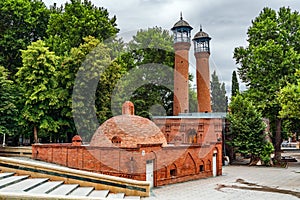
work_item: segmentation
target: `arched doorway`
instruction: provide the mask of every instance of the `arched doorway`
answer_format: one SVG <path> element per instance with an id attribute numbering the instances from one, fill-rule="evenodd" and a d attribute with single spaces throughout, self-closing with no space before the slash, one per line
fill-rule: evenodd
<path id="1" fill-rule="evenodd" d="M 217 168 L 218 164 L 217 166 L 218 162 L 217 164 L 218 150 L 216 149 L 213 150 L 212 166 L 213 177 L 216 177 L 217 175 Z"/>

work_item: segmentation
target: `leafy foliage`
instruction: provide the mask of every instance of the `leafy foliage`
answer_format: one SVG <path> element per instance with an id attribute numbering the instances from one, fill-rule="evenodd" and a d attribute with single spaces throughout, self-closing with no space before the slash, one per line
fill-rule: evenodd
<path id="1" fill-rule="evenodd" d="M 130 87 L 134 87 L 141 77 L 146 84 L 145 84 L 135 90 L 132 95 L 130 100 L 135 104 L 136 110 L 136 114 L 149 118 L 153 115 L 157 115 L 162 114 L 162 109 L 164 110 L 163 114 L 172 115 L 173 111 L 172 110 L 173 95 L 172 91 L 173 81 L 173 76 L 170 81 L 170 74 L 171 70 L 174 66 L 174 60 L 173 39 L 167 30 L 157 27 L 156 27 L 145 30 L 139 30 L 133 38 L 128 44 L 128 53 L 123 54 L 122 58 L 127 65 L 128 73 L 133 75 L 133 77 L 129 77 L 130 80 L 125 83 Z M 162 65 L 171 69 L 159 68 L 158 65 Z M 158 113 L 158 110 L 153 108 L 159 105 L 161 106 Z M 138 70 L 139 68 L 144 70 Z"/>
<path id="2" fill-rule="evenodd" d="M 297 77 L 298 81 L 298 83 L 296 84 L 289 84 L 281 89 L 279 94 L 278 95 L 278 99 L 280 103 L 281 107 L 281 111 L 279 112 L 280 116 L 284 118 L 285 117 L 300 119 L 300 70 L 297 70 L 295 77 Z"/>
<path id="3" fill-rule="evenodd" d="M 0 134 L 4 134 L 11 135 L 16 134 L 17 128 L 18 127 L 17 120 L 16 116 L 18 115 L 17 103 L 18 97 L 17 89 L 15 85 L 12 81 L 8 79 L 9 74 L 7 70 L 4 67 L 0 66 Z"/>
<path id="4" fill-rule="evenodd" d="M 295 78 L 294 74 L 300 65 L 300 47 L 299 43 L 300 39 L 300 15 L 297 11 L 292 12 L 290 8 L 281 7 L 278 12 L 269 8 L 264 8 L 262 12 L 252 21 L 252 25 L 248 30 L 248 40 L 249 44 L 246 48 L 242 47 L 235 48 L 234 53 L 234 57 L 237 63 L 241 65 L 238 70 L 239 75 L 243 82 L 245 82 L 249 89 L 247 92 L 249 96 L 262 112 L 264 116 L 269 118 L 271 121 L 271 127 L 274 132 L 275 150 L 275 156 L 278 161 L 280 158 L 281 131 L 282 120 L 279 118 L 280 104 L 277 95 L 278 91 L 288 83 L 295 83 Z"/>
<path id="5" fill-rule="evenodd" d="M 17 72 L 17 68 L 22 66 L 21 54 L 20 50 L 25 49 L 30 43 L 39 39 L 43 39 L 46 35 L 46 31 L 49 18 L 49 12 L 43 2 L 39 0 L 4 0 L 0 2 L 0 64 L 10 71 L 12 76 Z"/>
<path id="6" fill-rule="evenodd" d="M 107 10 L 101 7 L 97 7 L 92 4 L 91 1 L 85 0 L 72 0 L 66 3 L 62 9 L 56 9 L 51 15 L 48 26 L 47 33 L 48 38 L 47 43 L 57 54 L 62 55 L 67 52 L 73 47 L 77 47 L 85 41 L 82 39 L 88 36 L 92 36 L 102 41 L 111 37 L 115 36 L 119 31 L 116 27 L 116 17 L 109 18 L 109 14 Z"/>
<path id="7" fill-rule="evenodd" d="M 59 129 L 62 122 L 60 120 L 57 116 L 60 108 L 60 101 L 64 94 L 59 87 L 57 80 L 57 69 L 59 58 L 55 56 L 54 52 L 50 52 L 43 41 L 40 40 L 31 44 L 27 50 L 23 50 L 22 53 L 23 66 L 19 70 L 16 75 L 18 83 L 23 95 L 24 106 L 21 112 L 22 117 L 24 120 L 22 124 L 24 125 L 31 124 L 37 129 L 48 132 L 58 132 Z M 37 135 L 35 135 L 35 142 L 37 142 Z"/>
<path id="8" fill-rule="evenodd" d="M 229 106 L 230 110 L 229 114 L 227 115 L 227 119 L 230 123 L 230 132 L 229 132 L 231 140 L 227 142 L 237 151 L 246 155 L 251 155 L 252 159 L 258 158 L 263 155 L 265 161 L 269 155 L 270 157 L 269 149 L 270 146 L 265 139 L 264 131 L 266 127 L 265 123 L 263 122 L 261 113 L 257 110 L 249 99 L 245 98 L 242 95 L 238 94 L 232 100 Z"/>

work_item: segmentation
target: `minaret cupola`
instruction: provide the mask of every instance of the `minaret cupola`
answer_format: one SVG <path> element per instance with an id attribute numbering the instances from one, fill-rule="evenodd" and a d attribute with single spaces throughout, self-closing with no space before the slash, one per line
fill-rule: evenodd
<path id="1" fill-rule="evenodd" d="M 190 42 L 191 40 L 191 30 L 193 29 L 189 24 L 189 23 L 184 20 L 183 19 L 182 14 L 181 12 L 180 19 L 180 20 L 174 24 L 174 26 L 170 29 L 173 31 L 174 37 L 174 43 L 185 42 Z"/>
<path id="2" fill-rule="evenodd" d="M 202 30 L 202 26 L 200 26 L 200 31 L 197 33 L 196 34 L 193 39 L 194 45 L 194 49 L 195 53 L 201 52 L 205 52 L 210 53 L 210 45 L 209 43 L 211 39 L 208 34 L 203 31 Z"/>

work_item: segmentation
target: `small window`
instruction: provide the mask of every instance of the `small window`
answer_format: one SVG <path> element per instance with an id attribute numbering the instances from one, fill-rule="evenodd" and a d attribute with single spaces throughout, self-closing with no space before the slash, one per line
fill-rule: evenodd
<path id="1" fill-rule="evenodd" d="M 165 130 L 166 128 L 166 132 L 170 132 L 171 128 L 171 126 L 170 125 L 166 125 Z"/>
<path id="2" fill-rule="evenodd" d="M 117 136 L 114 136 L 111 141 L 112 141 L 113 144 L 121 144 L 121 138 Z"/>
<path id="3" fill-rule="evenodd" d="M 200 165 L 200 172 L 204 172 L 204 165 Z"/>
<path id="4" fill-rule="evenodd" d="M 176 174 L 176 169 L 171 169 L 170 172 L 170 176 L 172 177 L 176 176 L 177 172 Z"/>
<path id="5" fill-rule="evenodd" d="M 186 125 L 181 125 L 180 127 L 180 131 L 183 132 L 186 130 Z"/>
<path id="6" fill-rule="evenodd" d="M 199 124 L 198 127 L 198 131 L 203 132 L 204 130 L 204 125 L 203 124 Z"/>

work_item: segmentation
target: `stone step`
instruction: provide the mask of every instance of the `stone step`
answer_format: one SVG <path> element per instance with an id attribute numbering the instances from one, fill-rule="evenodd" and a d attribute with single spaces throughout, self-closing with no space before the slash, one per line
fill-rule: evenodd
<path id="1" fill-rule="evenodd" d="M 95 190 L 93 191 L 92 191 L 88 197 L 95 197 L 106 198 L 109 192 L 109 190 Z"/>
<path id="2" fill-rule="evenodd" d="M 41 194 L 45 199 L 48 194 L 50 198 L 52 195 L 59 196 L 63 198 L 68 198 L 67 195 L 71 198 L 91 198 L 112 199 L 119 199 L 136 200 L 140 200 L 140 197 L 134 196 L 127 196 L 123 193 L 109 193 L 109 190 L 95 190 L 94 187 L 80 187 L 79 184 L 66 184 L 62 181 L 51 181 L 47 178 L 31 178 L 27 175 L 23 176 L 14 176 L 14 173 L 0 173 L 0 193 L 8 194 L 8 193 L 21 195 L 20 197 L 25 194 L 28 195 L 36 195 Z"/>
<path id="3" fill-rule="evenodd" d="M 52 191 L 47 194 L 54 195 L 68 195 L 73 192 L 76 188 L 78 188 L 79 185 L 77 184 L 65 184 L 61 185 Z"/>
<path id="4" fill-rule="evenodd" d="M 45 194 L 49 193 L 64 183 L 63 181 L 50 181 L 45 183 L 44 183 L 28 191 L 28 193 L 35 194 Z"/>
<path id="5" fill-rule="evenodd" d="M 10 185 L 4 188 L 0 189 L 0 192 L 15 192 L 13 193 L 20 192 L 25 192 L 44 183 L 48 181 L 48 178 L 36 178 L 32 179 L 26 179 L 16 183 Z"/>
<path id="6" fill-rule="evenodd" d="M 125 195 L 124 193 L 109 193 L 107 197 L 107 199 L 123 199 Z"/>
<path id="7" fill-rule="evenodd" d="M 89 196 L 94 189 L 94 187 L 80 187 L 76 188 L 73 192 L 68 195 L 70 196 Z"/>
<path id="8" fill-rule="evenodd" d="M 28 178 L 29 176 L 27 175 L 23 175 L 25 176 L 11 176 L 0 180 L 0 189 L 4 188 L 8 186 L 19 182 Z"/>
<path id="9" fill-rule="evenodd" d="M 14 175 L 16 173 L 0 173 L 0 180 Z"/>
<path id="10" fill-rule="evenodd" d="M 140 200 L 140 197 L 138 196 L 125 196 L 124 199 L 129 200 Z"/>

